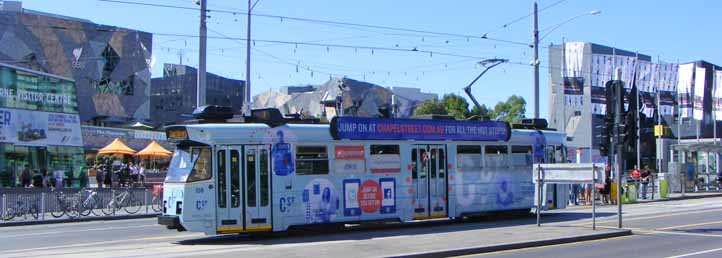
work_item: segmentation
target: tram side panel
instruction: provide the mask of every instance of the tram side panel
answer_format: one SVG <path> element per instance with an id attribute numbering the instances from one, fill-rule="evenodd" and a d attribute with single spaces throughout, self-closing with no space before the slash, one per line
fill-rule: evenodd
<path id="1" fill-rule="evenodd" d="M 311 144 L 293 144 L 292 166 L 286 168 L 294 170 L 289 173 L 274 173 L 273 183 L 274 209 L 274 231 L 285 230 L 294 225 L 300 225 L 345 222 L 356 222 L 388 219 L 405 221 L 411 219 L 412 208 L 410 169 L 402 164 L 409 164 L 410 159 L 404 157 L 403 153 L 408 152 L 408 145 L 399 145 L 400 157 L 371 157 L 369 150 L 372 144 L 353 142 L 354 143 L 343 142 L 325 145 L 328 158 L 314 161 L 305 160 L 304 153 L 297 153 L 309 146 L 320 146 Z M 328 163 L 328 171 L 308 170 L 309 162 Z M 374 161 L 385 165 L 372 164 Z M 276 161 L 272 161 L 274 165 L 280 164 Z M 280 155 L 271 155 L 279 159 Z M 347 154 L 352 152 L 361 154 Z"/>

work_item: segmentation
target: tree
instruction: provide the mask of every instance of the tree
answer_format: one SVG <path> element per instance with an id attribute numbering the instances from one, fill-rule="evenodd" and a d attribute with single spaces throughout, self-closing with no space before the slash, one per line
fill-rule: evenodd
<path id="1" fill-rule="evenodd" d="M 525 117 L 526 108 L 525 110 L 526 101 L 520 96 L 512 95 L 504 102 L 500 102 L 496 104 L 492 113 L 491 116 L 492 119 L 501 118 L 503 121 L 511 123 L 520 121 L 520 120 Z"/>
<path id="2" fill-rule="evenodd" d="M 448 114 L 448 113 L 445 107 L 442 102 L 436 99 L 430 99 L 432 100 L 427 100 L 423 102 L 415 108 L 413 116 L 435 114 L 445 115 Z"/>
<path id="3" fill-rule="evenodd" d="M 465 98 L 455 94 L 448 94 L 444 95 L 441 101 L 449 114 L 458 120 L 466 119 L 469 115 L 469 107 L 468 103 Z"/>
<path id="4" fill-rule="evenodd" d="M 482 104 L 480 110 L 478 107 L 474 106 L 469 114 L 469 117 L 476 116 L 480 119 L 485 120 L 491 119 L 491 112 L 492 112 L 489 108 Z"/>

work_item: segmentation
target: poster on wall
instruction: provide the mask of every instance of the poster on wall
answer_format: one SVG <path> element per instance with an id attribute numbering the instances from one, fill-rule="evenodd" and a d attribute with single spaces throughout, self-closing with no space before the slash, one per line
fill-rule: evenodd
<path id="1" fill-rule="evenodd" d="M 692 62 L 691 64 L 687 64 L 679 65 L 678 72 L 677 95 L 678 95 L 680 118 L 687 118 L 692 116 L 693 105 L 692 98 L 693 77 L 694 65 Z"/>
<path id="2" fill-rule="evenodd" d="M 564 65 L 564 69 L 562 69 L 562 77 L 565 100 L 565 105 L 568 106 L 581 107 L 583 104 L 583 90 L 585 82 L 585 79 L 583 75 L 582 70 L 584 60 L 583 59 L 584 43 L 580 42 L 569 42 L 564 45 L 564 56 L 562 61 Z"/>
<path id="3" fill-rule="evenodd" d="M 81 134 L 79 116 L 74 114 L 65 114 L 23 110 L 7 109 L 0 109 L 2 124 L 0 131 L 0 141 L 12 143 L 17 145 L 34 146 L 46 146 L 50 145 L 65 146 L 74 146 L 83 147 Z"/>
<path id="4" fill-rule="evenodd" d="M 718 121 L 722 119 L 722 71 L 715 71 L 714 74 L 713 98 L 713 109 L 714 119 Z"/>

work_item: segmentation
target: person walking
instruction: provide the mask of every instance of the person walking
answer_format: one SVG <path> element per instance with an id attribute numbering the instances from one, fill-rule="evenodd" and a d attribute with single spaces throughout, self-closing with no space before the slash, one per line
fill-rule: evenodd
<path id="1" fill-rule="evenodd" d="M 55 171 L 53 173 L 54 182 L 55 188 L 62 188 L 64 183 L 64 176 L 65 172 L 59 167 L 56 167 Z"/>
<path id="2" fill-rule="evenodd" d="M 20 180 L 21 178 L 21 183 L 22 187 L 26 187 L 24 188 L 30 187 L 31 183 L 31 180 L 33 176 L 30 166 L 26 164 L 25 167 L 21 173 Z"/>

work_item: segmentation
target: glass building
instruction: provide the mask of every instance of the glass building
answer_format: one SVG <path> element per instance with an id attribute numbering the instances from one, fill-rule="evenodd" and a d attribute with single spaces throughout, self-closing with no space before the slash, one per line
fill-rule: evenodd
<path id="1" fill-rule="evenodd" d="M 21 173 L 26 166 L 36 173 L 46 170 L 49 174 L 59 169 L 68 177 L 77 177 L 84 162 L 83 153 L 83 146 L 75 83 L 71 79 L 0 63 L 0 185 L 7 186 L 14 182 L 19 183 Z"/>

